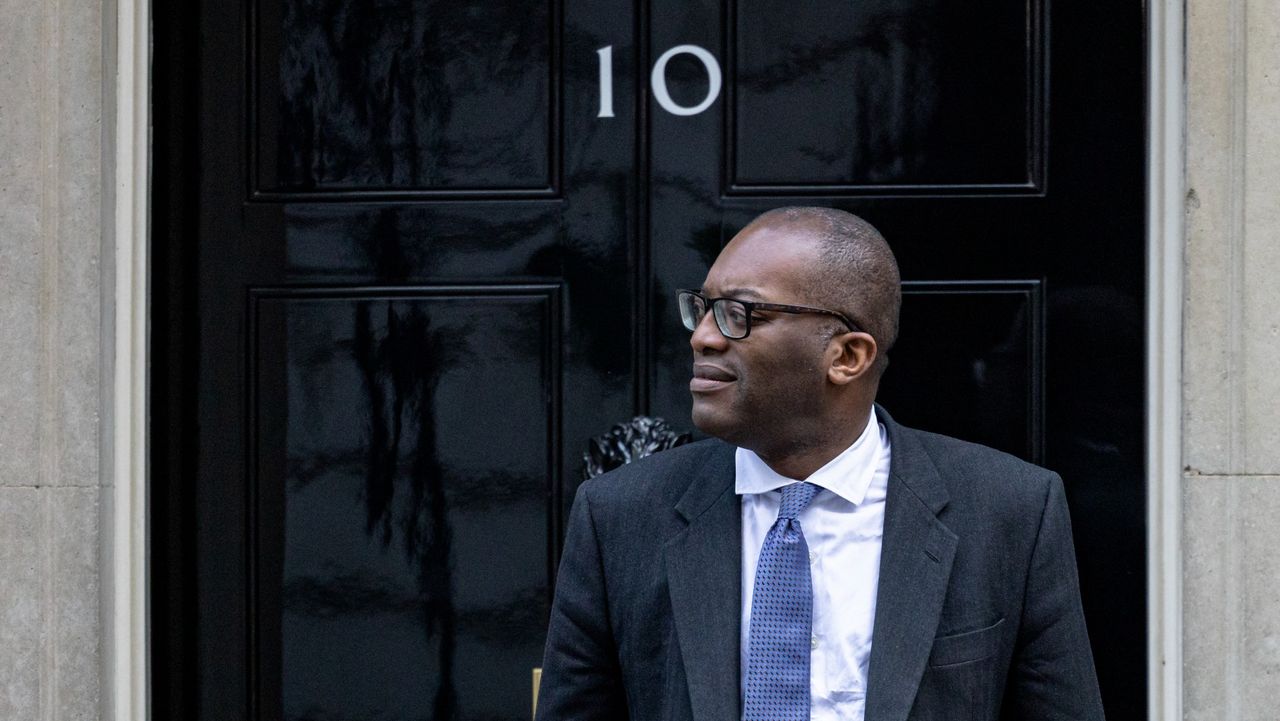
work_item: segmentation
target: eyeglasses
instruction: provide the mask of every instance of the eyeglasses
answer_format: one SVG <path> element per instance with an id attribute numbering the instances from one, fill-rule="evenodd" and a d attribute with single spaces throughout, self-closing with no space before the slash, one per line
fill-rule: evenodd
<path id="1" fill-rule="evenodd" d="M 708 298 L 699 292 L 691 290 L 679 290 L 678 303 L 683 324 L 689 331 L 694 331 L 710 308 L 720 332 L 728 339 L 736 340 L 745 338 L 750 334 L 752 314 L 758 310 L 797 314 L 817 314 L 831 316 L 840 319 L 851 332 L 861 332 L 860 327 L 847 316 L 837 311 L 805 306 L 745 301 L 726 297 Z"/>

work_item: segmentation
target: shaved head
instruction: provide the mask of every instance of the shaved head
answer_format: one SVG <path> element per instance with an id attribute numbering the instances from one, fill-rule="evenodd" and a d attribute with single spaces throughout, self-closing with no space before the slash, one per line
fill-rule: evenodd
<path id="1" fill-rule="evenodd" d="M 900 275 L 895 257 L 882 235 L 870 223 L 846 211 L 821 207 L 784 207 L 769 211 L 757 217 L 744 229 L 763 228 L 787 232 L 811 240 L 816 246 L 820 261 L 812 270 L 811 301 L 845 313 L 875 339 L 878 349 L 877 368 L 882 373 L 888 361 L 888 352 L 896 340 L 901 299 Z"/>

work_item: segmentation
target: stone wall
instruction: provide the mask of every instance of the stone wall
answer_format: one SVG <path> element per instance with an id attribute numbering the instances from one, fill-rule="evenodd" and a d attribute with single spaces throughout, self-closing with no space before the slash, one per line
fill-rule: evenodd
<path id="1" fill-rule="evenodd" d="M 1187 0 L 1187 133 L 1183 455 L 1184 715 L 1186 719 L 1224 721 L 1276 719 L 1280 686 L 1280 505 L 1280 2 L 1259 0 Z"/>
<path id="2" fill-rule="evenodd" d="M 99 719 L 101 634 L 99 592 L 100 584 L 101 402 L 103 397 L 102 312 L 102 196 L 103 6 L 97 1 L 0 0 L 0 589 L 0 720 Z"/>

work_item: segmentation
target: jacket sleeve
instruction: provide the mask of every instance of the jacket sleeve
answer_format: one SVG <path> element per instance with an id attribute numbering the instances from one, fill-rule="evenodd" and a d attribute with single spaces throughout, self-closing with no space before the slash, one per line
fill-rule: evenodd
<path id="1" fill-rule="evenodd" d="M 1023 611 L 1006 691 L 1002 718 L 1007 720 L 1066 721 L 1101 721 L 1104 717 L 1091 651 L 1084 620 L 1069 515 L 1061 480 L 1055 473 L 1051 480 L 1027 574 Z"/>
<path id="2" fill-rule="evenodd" d="M 570 515 L 551 613 L 536 717 L 537 721 L 622 720 L 627 718 L 625 698 L 615 643 L 611 631 L 602 557 L 585 484 L 577 493 Z"/>

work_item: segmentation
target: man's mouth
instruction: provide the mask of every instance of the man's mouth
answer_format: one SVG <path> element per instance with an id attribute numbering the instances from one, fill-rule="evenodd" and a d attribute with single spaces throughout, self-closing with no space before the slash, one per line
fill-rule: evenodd
<path id="1" fill-rule="evenodd" d="M 690 391 L 694 393 L 715 391 L 737 380 L 736 376 L 721 367 L 709 364 L 700 364 L 693 365 L 693 376 L 690 382 Z"/>

